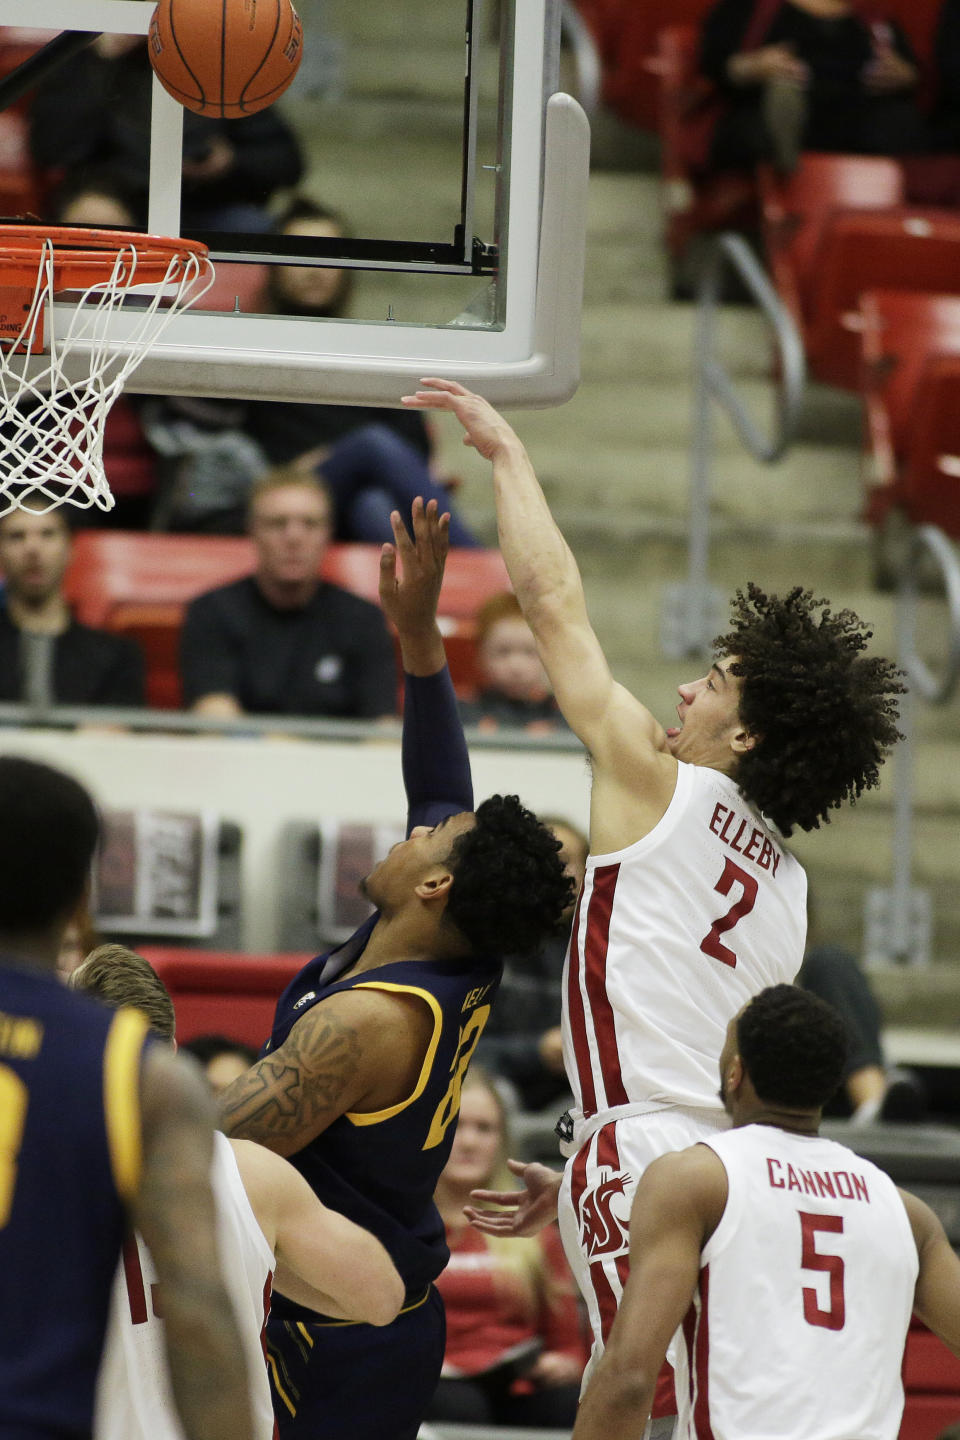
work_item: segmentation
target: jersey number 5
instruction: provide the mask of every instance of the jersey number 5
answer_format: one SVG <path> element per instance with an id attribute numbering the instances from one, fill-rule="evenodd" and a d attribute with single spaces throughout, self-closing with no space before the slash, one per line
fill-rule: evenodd
<path id="1" fill-rule="evenodd" d="M 844 1262 L 841 1256 L 821 1253 L 816 1250 L 816 1232 L 843 1233 L 844 1223 L 842 1216 L 798 1212 L 801 1225 L 802 1248 L 800 1268 L 829 1274 L 829 1309 L 820 1308 L 817 1291 L 809 1286 L 802 1289 L 804 1318 L 809 1325 L 836 1331 L 843 1329 L 845 1323 Z"/>
<path id="2" fill-rule="evenodd" d="M 740 894 L 728 911 L 714 922 L 710 930 L 699 946 L 702 952 L 733 968 L 737 965 L 737 957 L 734 951 L 721 942 L 720 936 L 731 930 L 741 919 L 752 911 L 758 894 L 758 881 L 727 857 L 722 875 L 713 889 L 723 896 L 728 896 L 734 884 L 740 886 Z"/>

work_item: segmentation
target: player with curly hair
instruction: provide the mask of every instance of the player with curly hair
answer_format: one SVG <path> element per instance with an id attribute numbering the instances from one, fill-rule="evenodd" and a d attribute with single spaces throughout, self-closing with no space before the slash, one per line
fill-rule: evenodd
<path id="1" fill-rule="evenodd" d="M 876 784 L 881 760 L 896 739 L 896 696 L 903 689 L 891 664 L 863 653 L 870 634 L 850 611 L 837 612 L 799 588 L 778 599 L 752 586 L 734 600 L 731 624 L 706 675 L 679 687 L 678 724 L 664 729 L 646 707 L 615 681 L 590 623 L 577 564 L 550 512 L 522 442 L 491 405 L 454 382 L 431 379 L 404 402 L 416 408 L 452 410 L 465 428 L 465 441 L 492 463 L 500 542 L 511 580 L 566 720 L 591 753 L 592 779 L 589 862 L 574 921 L 564 983 L 564 1056 L 575 1103 L 566 1140 L 567 1166 L 561 1190 L 545 1168 L 516 1166 L 527 1187 L 513 1195 L 510 1210 L 476 1217 L 488 1231 L 530 1233 L 558 1207 L 565 1247 L 588 1305 L 598 1357 L 615 1316 L 627 1269 L 630 1200 L 645 1166 L 658 1155 L 706 1139 L 727 1123 L 715 1086 L 727 1023 L 761 988 L 794 979 L 803 957 L 806 923 L 806 876 L 783 842 L 793 827 L 814 828 L 837 806 Z M 654 1415 L 675 1414 L 670 1388 L 665 1382 Z"/>
<path id="2" fill-rule="evenodd" d="M 469 762 L 436 617 L 450 519 L 418 501 L 413 508 L 413 541 L 394 511 L 395 545 L 383 547 L 380 601 L 399 634 L 406 677 L 402 758 L 409 809 L 408 833 L 367 876 L 361 887 L 377 911 L 341 948 L 310 961 L 279 999 L 271 1038 L 262 1058 L 221 1096 L 221 1115 L 228 1135 L 256 1140 L 290 1159 L 324 1203 L 372 1232 L 383 1242 L 405 1283 L 405 1304 L 393 1324 L 379 1328 L 318 1315 L 290 1294 L 275 1294 L 266 1334 L 274 1404 L 282 1440 L 413 1440 L 440 1375 L 444 1348 L 443 1304 L 433 1285 L 449 1254 L 433 1194 L 452 1145 L 464 1075 L 490 1011 L 506 951 L 536 947 L 558 927 L 572 897 L 555 836 L 512 796 L 493 796 L 474 810 Z"/>

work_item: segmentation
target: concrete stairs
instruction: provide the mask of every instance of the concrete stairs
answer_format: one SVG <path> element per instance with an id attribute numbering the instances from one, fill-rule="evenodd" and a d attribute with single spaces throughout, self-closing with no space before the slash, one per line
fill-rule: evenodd
<path id="1" fill-rule="evenodd" d="M 656 176 L 634 170 L 596 170 L 592 176 L 580 391 L 563 408 L 511 415 L 533 458 L 558 521 L 580 561 L 593 620 L 615 673 L 666 721 L 672 716 L 676 682 L 690 673 L 690 664 L 665 661 L 658 641 L 664 587 L 684 578 L 694 307 L 668 302 Z M 308 188 L 347 212 L 361 234 L 447 235 L 458 197 L 460 105 L 463 49 L 461 8 L 414 0 L 387 8 L 324 0 L 323 23 L 342 43 L 342 94 L 332 99 L 292 98 L 289 111 L 308 140 L 311 167 Z M 800 436 L 784 463 L 769 471 L 747 457 L 725 419 L 716 420 L 711 578 L 727 594 L 750 579 L 773 591 L 800 583 L 875 621 L 877 647 L 886 654 L 895 651 L 894 599 L 873 589 L 872 537 L 860 521 L 860 410 L 855 399 L 814 386 L 810 389 Z M 919 706 L 914 882 L 934 890 L 936 968 L 877 977 L 877 988 L 903 1024 L 915 1013 L 960 1021 L 960 699 L 936 711 Z M 860 949 L 862 900 L 866 886 L 889 883 L 891 859 L 891 772 L 881 788 L 819 832 L 796 838 L 796 849 L 808 868 L 823 936 Z M 384 314 L 388 302 L 401 319 L 449 317 L 462 308 L 468 286 L 460 281 L 375 276 L 362 279 L 357 314 Z M 769 347 L 763 324 L 749 308 L 730 307 L 723 318 L 724 354 L 760 416 L 770 410 Z M 465 480 L 459 503 L 483 536 L 493 543 L 495 530 L 486 465 L 463 448 L 453 423 L 440 429 L 442 459 Z M 945 631 L 945 605 L 932 596 L 923 602 L 923 633 L 934 655 Z M 492 51 L 484 56 L 485 96 L 495 74 Z M 484 108 L 481 133 L 490 138 L 492 114 Z M 924 1010 L 923 994 L 938 998 Z"/>

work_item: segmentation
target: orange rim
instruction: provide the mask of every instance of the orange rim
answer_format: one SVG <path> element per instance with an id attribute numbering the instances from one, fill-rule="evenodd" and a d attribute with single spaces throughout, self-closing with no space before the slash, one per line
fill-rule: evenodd
<path id="1" fill-rule="evenodd" d="M 45 244 L 49 241 L 53 248 L 54 288 L 65 289 L 84 288 L 109 278 L 118 257 L 126 250 L 136 253 L 136 282 L 158 283 L 166 277 L 171 261 L 178 258 L 185 264 L 191 259 L 204 260 L 208 255 L 208 247 L 202 243 L 177 237 L 163 237 L 142 233 L 89 228 L 16 225 L 0 225 L 0 284 L 33 288 L 36 284 Z"/>

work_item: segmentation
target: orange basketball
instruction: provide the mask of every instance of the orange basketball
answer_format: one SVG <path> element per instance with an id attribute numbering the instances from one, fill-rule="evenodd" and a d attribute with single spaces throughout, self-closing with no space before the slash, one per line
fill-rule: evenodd
<path id="1" fill-rule="evenodd" d="M 150 23 L 148 48 L 151 64 L 163 87 L 182 105 L 200 115 L 233 119 L 249 115 L 270 105 L 287 89 L 297 71 L 302 55 L 302 29 L 300 19 L 289 0 L 159 0 Z"/>

